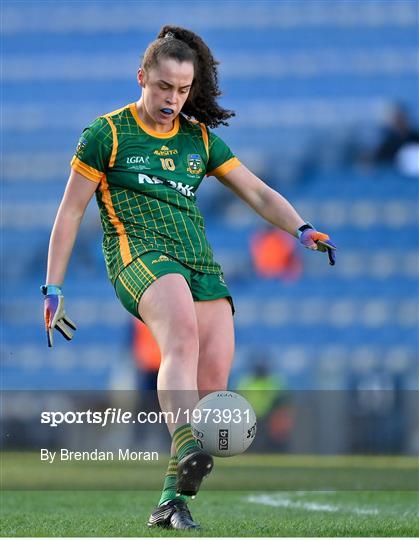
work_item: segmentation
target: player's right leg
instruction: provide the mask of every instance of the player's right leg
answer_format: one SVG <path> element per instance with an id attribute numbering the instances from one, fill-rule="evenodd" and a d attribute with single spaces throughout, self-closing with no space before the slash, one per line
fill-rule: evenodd
<path id="1" fill-rule="evenodd" d="M 143 294 L 138 305 L 138 311 L 140 316 L 150 329 L 160 349 L 161 355 L 161 364 L 158 375 L 157 384 L 160 404 L 163 411 L 174 413 L 168 416 L 168 428 L 172 436 L 178 426 L 185 423 L 186 416 L 184 411 L 194 407 L 198 400 L 197 387 L 197 371 L 199 351 L 199 337 L 197 320 L 192 297 L 188 284 L 184 277 L 179 274 L 167 274 L 160 277 L 149 286 Z"/>
<path id="2" fill-rule="evenodd" d="M 181 494 L 194 496 L 198 492 L 202 479 L 212 470 L 213 458 L 199 448 L 192 434 L 192 430 L 184 411 L 192 411 L 198 400 L 197 377 L 199 350 L 199 331 L 194 302 L 187 282 L 181 274 L 167 274 L 155 281 L 144 293 L 140 300 L 138 307 L 140 316 L 149 327 L 159 345 L 162 359 L 158 377 L 158 391 L 160 404 L 163 411 L 172 412 L 175 418 L 168 422 L 169 431 L 172 435 L 178 461 L 177 491 Z"/>
<path id="3" fill-rule="evenodd" d="M 158 376 L 159 401 L 163 411 L 173 413 L 174 419 L 167 415 L 169 432 L 173 435 L 176 429 L 188 421 L 184 411 L 195 405 L 198 400 L 197 387 L 197 369 L 199 350 L 199 340 L 198 325 L 192 297 L 187 279 L 189 278 L 188 270 L 177 261 L 159 252 L 148 252 L 137 258 L 120 273 L 115 283 L 116 292 L 121 302 L 128 311 L 146 323 L 157 342 L 161 353 L 161 365 Z"/>
<path id="4" fill-rule="evenodd" d="M 192 296 L 186 279 L 181 274 L 167 274 L 160 277 L 146 289 L 140 300 L 138 306 L 139 315 L 149 327 L 159 346 L 161 354 L 161 363 L 157 383 L 159 400 L 162 410 L 173 414 L 172 418 L 168 418 L 168 427 L 173 439 L 171 458 L 166 476 L 162 496 L 157 507 L 150 516 L 148 526 L 156 525 L 178 529 L 193 529 L 198 527 L 189 513 L 184 495 L 195 495 L 203 478 L 211 471 L 213 462 L 212 458 L 198 447 L 192 433 L 190 424 L 186 422 L 185 411 L 191 411 L 198 401 L 197 382 L 197 370 L 199 351 L 199 339 L 198 326 Z M 174 464 L 177 463 L 177 473 L 174 479 Z"/>
<path id="5" fill-rule="evenodd" d="M 188 283 L 189 275 L 187 269 L 166 255 L 154 252 L 150 252 L 139 258 L 121 272 L 115 284 L 117 294 L 123 305 L 134 315 L 142 319 L 149 327 L 159 346 L 162 358 L 158 381 L 158 393 L 162 410 L 169 413 L 181 412 L 172 419 L 168 416 L 168 427 L 173 439 L 169 464 L 165 477 L 162 494 L 158 506 L 150 517 L 149 526 L 158 525 L 176 528 L 192 528 L 197 527 L 188 513 L 185 496 L 177 493 L 196 493 L 203 477 L 212 469 L 212 458 L 198 447 L 192 433 L 191 427 L 182 413 L 194 407 L 198 399 L 197 388 L 197 368 L 199 349 L 198 327 L 192 298 Z M 186 464 L 193 474 L 183 474 Z M 191 490 L 191 485 L 185 485 L 185 481 L 193 484 Z M 178 460 L 183 463 L 179 468 Z"/>

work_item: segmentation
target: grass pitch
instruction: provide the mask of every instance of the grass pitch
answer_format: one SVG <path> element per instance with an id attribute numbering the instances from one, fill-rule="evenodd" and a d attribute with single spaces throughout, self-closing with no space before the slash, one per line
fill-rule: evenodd
<path id="1" fill-rule="evenodd" d="M 258 493 L 210 491 L 199 495 L 190 505 L 191 512 L 202 528 L 200 532 L 187 533 L 188 536 L 268 536 L 272 537 L 287 536 L 331 537 L 336 536 L 379 536 L 414 537 L 419 534 L 417 493 L 411 492 L 276 492 Z M 88 491 L 28 491 L 3 492 L 2 501 L 2 536 L 16 536 L 69 537 L 98 536 L 128 537 L 133 536 L 185 536 L 185 532 L 167 531 L 160 529 L 147 529 L 146 524 L 148 516 L 158 497 L 158 492 L 110 491 L 106 492 Z"/>
<path id="2" fill-rule="evenodd" d="M 124 463 L 67 463 L 58 467 L 39 462 L 39 454 L 3 453 L 2 460 L 1 536 L 14 537 L 84 537 L 207 536 L 288 537 L 381 536 L 412 537 L 419 536 L 418 461 L 412 458 L 347 457 L 271 456 L 248 454 L 225 460 L 216 460 L 216 467 L 196 499 L 190 502 L 191 515 L 201 524 L 202 530 L 189 533 L 146 528 L 147 518 L 157 501 L 166 463 L 165 456 L 156 464 Z"/>

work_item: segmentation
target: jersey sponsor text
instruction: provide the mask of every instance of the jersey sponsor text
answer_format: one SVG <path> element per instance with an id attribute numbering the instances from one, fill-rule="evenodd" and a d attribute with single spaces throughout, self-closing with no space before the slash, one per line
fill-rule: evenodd
<path id="1" fill-rule="evenodd" d="M 150 184 L 164 184 L 168 185 L 174 189 L 175 189 L 185 196 L 190 197 L 194 195 L 193 186 L 170 180 L 163 180 L 155 176 L 150 177 L 150 176 L 140 173 L 138 175 L 138 181 L 140 185 L 145 183 Z"/>

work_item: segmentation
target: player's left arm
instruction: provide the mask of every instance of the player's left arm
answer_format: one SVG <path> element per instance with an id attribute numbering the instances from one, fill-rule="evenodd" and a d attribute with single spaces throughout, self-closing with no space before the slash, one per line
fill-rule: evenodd
<path id="1" fill-rule="evenodd" d="M 303 245 L 311 250 L 328 251 L 330 265 L 334 265 L 336 247 L 328 235 L 318 231 L 309 223 L 304 221 L 290 202 L 255 175 L 242 164 L 222 176 L 217 176 L 218 180 L 230 189 L 268 222 L 298 238 Z"/>

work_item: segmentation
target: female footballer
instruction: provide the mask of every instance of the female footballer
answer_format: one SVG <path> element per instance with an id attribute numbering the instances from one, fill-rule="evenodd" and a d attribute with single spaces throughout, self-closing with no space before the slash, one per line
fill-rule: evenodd
<path id="1" fill-rule="evenodd" d="M 327 235 L 317 231 L 302 219 L 290 203 L 246 168 L 221 139 L 208 129 L 224 124 L 235 114 L 218 106 L 217 99 L 219 95 L 217 63 L 201 38 L 189 30 L 166 25 L 147 49 L 137 76 L 142 93 L 138 101 L 99 117 L 83 131 L 71 164 L 71 173 L 54 223 L 49 246 L 44 308 L 48 345 L 52 347 L 54 328 L 70 341 L 76 326 L 65 313 L 62 287 L 66 270 L 83 214 L 90 199 L 95 193 L 104 232 L 103 250 L 108 273 L 120 302 L 132 314 L 145 322 L 159 345 L 162 360 L 158 376 L 158 394 L 162 411 L 188 411 L 197 403 L 199 394 L 226 388 L 234 352 L 233 301 L 205 234 L 203 219 L 196 205 L 196 192 L 204 176 L 214 176 L 235 193 L 268 222 L 298 238 L 306 248 L 328 252 L 331 265 L 335 260 L 335 247 Z M 179 529 L 198 528 L 187 507 L 187 497 L 197 494 L 202 480 L 212 470 L 213 458 L 200 449 L 193 436 L 191 426 L 181 413 L 177 422 L 168 422 L 168 428 L 172 437 L 171 455 L 160 500 L 147 525 Z"/>

